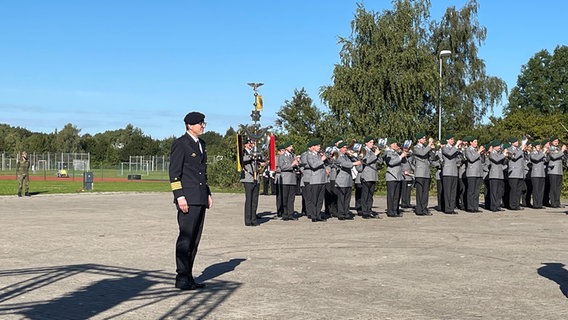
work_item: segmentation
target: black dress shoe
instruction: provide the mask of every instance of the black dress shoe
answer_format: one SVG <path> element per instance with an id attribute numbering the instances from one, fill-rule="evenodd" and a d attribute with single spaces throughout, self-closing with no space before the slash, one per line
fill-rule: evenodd
<path id="1" fill-rule="evenodd" d="M 194 283 L 190 283 L 197 289 L 205 288 L 206 286 L 207 285 L 203 283 L 199 283 L 193 282 Z"/>
<path id="2" fill-rule="evenodd" d="M 198 288 L 196 284 L 188 282 L 189 281 L 183 281 L 177 282 L 176 280 L 175 287 L 181 290 L 195 290 Z"/>

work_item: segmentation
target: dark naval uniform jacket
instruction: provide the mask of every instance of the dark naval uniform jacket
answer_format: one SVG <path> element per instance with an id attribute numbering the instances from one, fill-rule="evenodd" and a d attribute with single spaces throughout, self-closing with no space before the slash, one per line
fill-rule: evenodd
<path id="1" fill-rule="evenodd" d="M 174 197 L 174 202 L 177 203 L 177 199 L 184 195 L 188 205 L 208 205 L 208 197 L 211 193 L 207 181 L 207 158 L 205 141 L 198 137 L 199 144 L 187 133 L 176 140 L 172 143 L 169 170 L 170 182 Z M 199 145 L 201 143 L 201 151 Z"/>

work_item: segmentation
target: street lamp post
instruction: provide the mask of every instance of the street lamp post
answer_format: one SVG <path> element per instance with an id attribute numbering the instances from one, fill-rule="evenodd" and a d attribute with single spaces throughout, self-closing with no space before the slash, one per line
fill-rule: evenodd
<path id="1" fill-rule="evenodd" d="M 449 50 L 441 50 L 439 53 L 439 97 L 438 95 L 439 100 L 438 121 L 438 141 L 441 141 L 441 130 L 442 110 L 442 101 L 441 97 L 442 87 L 442 58 L 445 56 L 449 56 L 452 52 Z"/>

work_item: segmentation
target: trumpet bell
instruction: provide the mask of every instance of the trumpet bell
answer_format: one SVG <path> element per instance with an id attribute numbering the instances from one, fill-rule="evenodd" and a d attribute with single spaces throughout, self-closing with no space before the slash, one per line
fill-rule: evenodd
<path id="1" fill-rule="evenodd" d="M 361 148 L 358 153 L 358 159 L 360 159 L 360 160 L 364 158 L 365 158 L 367 152 L 366 148 Z"/>

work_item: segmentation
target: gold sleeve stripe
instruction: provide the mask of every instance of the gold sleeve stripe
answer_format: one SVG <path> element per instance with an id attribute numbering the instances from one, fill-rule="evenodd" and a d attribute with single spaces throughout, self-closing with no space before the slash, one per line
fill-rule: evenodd
<path id="1" fill-rule="evenodd" d="M 182 189 L 182 186 L 181 181 L 171 182 L 171 187 L 172 191 Z"/>

